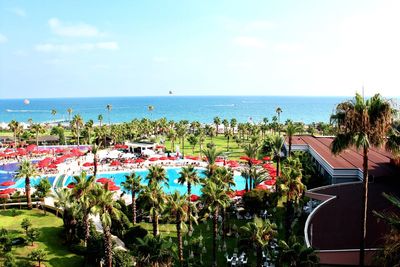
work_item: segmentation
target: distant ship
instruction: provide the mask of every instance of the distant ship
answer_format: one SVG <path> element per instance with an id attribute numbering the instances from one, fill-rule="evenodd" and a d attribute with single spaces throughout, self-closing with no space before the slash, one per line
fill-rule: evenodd
<path id="1" fill-rule="evenodd" d="M 171 95 L 174 93 L 170 90 L 169 93 Z"/>

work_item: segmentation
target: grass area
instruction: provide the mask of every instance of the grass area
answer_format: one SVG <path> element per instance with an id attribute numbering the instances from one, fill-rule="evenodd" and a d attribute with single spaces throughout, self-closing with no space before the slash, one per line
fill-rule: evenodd
<path id="1" fill-rule="evenodd" d="M 229 145 L 229 151 L 227 148 L 227 139 L 224 135 L 220 135 L 212 138 L 207 137 L 203 145 L 203 149 L 206 149 L 206 144 L 212 142 L 215 144 L 217 151 L 221 151 L 227 155 L 230 159 L 239 159 L 239 157 L 244 155 L 243 150 L 231 137 Z M 176 145 L 179 145 L 182 154 L 183 151 L 184 155 L 199 155 L 200 151 L 200 147 L 198 143 L 193 149 L 193 148 L 187 140 L 187 136 L 185 139 L 184 151 L 180 144 L 177 140 L 174 144 L 175 147 L 172 149 L 170 141 L 168 139 L 165 143 L 166 148 L 169 150 L 175 150 Z"/>
<path id="2" fill-rule="evenodd" d="M 187 233 L 183 234 L 183 241 L 187 240 L 188 245 L 184 247 L 184 259 L 189 260 L 189 250 L 191 250 L 191 240 L 198 240 L 200 234 L 203 238 L 203 243 L 206 249 L 206 253 L 200 253 L 203 261 L 203 266 L 212 266 L 212 223 L 209 219 L 207 223 L 199 222 L 199 224 L 194 226 L 194 231 L 190 238 Z M 218 266 L 227 266 L 227 262 L 225 256 L 226 252 L 231 258 L 235 248 L 238 248 L 239 254 L 244 250 L 239 248 L 239 243 L 240 237 L 236 238 L 234 229 L 232 230 L 225 240 L 226 246 L 226 251 L 222 250 L 224 241 L 222 239 L 217 241 L 217 245 L 221 247 L 221 251 L 217 250 L 217 258 Z M 177 240 L 175 224 L 164 223 L 159 225 L 159 230 L 162 237 L 167 238 L 171 237 L 172 241 L 176 244 Z M 232 229 L 235 224 L 238 230 L 242 226 L 249 221 L 232 219 L 227 224 L 227 228 Z M 256 256 L 253 254 L 254 250 L 252 247 L 245 253 L 248 258 L 248 266 L 255 266 L 256 260 Z M 140 223 L 140 225 L 148 231 L 150 236 L 152 234 L 152 223 Z M 200 255 L 194 255 L 199 260 Z"/>
<path id="3" fill-rule="evenodd" d="M 43 214 L 43 211 L 34 209 L 32 210 L 17 210 L 17 216 L 12 216 L 11 210 L 4 210 L 0 211 L 0 227 L 7 229 L 11 233 L 12 237 L 25 236 L 24 230 L 21 227 L 21 223 L 24 218 L 28 218 L 31 222 L 33 228 L 37 228 L 40 232 L 40 236 L 33 246 L 29 244 L 25 246 L 15 246 L 12 248 L 12 252 L 18 261 L 25 261 L 29 260 L 28 255 L 33 249 L 40 248 L 44 249 L 47 253 L 47 259 L 44 264 L 47 266 L 61 267 L 68 266 L 82 266 L 83 262 L 83 257 L 79 256 L 68 251 L 67 245 L 65 246 L 62 235 L 62 220 L 51 213 Z"/>

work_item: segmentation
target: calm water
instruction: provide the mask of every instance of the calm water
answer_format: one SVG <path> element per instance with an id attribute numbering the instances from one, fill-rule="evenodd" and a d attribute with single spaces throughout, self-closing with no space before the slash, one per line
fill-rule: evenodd
<path id="1" fill-rule="evenodd" d="M 164 97 L 120 97 L 98 98 L 76 98 L 54 99 L 31 99 L 27 106 L 22 99 L 0 99 L 0 122 L 8 122 L 14 119 L 21 122 L 26 122 L 31 118 L 35 122 L 44 122 L 54 120 L 68 119 L 67 108 L 73 108 L 73 114 L 80 114 L 84 120 L 92 119 L 96 121 L 99 114 L 103 114 L 104 122 L 108 122 L 109 118 L 105 107 L 108 103 L 112 105 L 110 116 L 111 122 L 122 122 L 144 117 L 154 119 L 165 117 L 172 120 L 197 120 L 204 123 L 211 123 L 215 116 L 228 119 L 235 118 L 242 123 L 251 120 L 258 122 L 264 117 L 270 118 L 275 115 L 275 111 L 278 106 L 282 109 L 281 120 L 291 119 L 295 121 L 302 121 L 307 123 L 321 121 L 327 122 L 333 110 L 338 103 L 350 97 L 298 97 L 244 96 L 168 96 Z M 151 104 L 155 109 L 150 113 L 147 108 Z M 51 115 L 52 108 L 57 110 L 56 116 Z"/>

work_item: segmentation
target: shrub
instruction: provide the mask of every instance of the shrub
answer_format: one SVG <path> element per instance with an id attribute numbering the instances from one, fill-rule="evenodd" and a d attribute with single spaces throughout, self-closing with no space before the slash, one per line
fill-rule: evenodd
<path id="1" fill-rule="evenodd" d="M 138 225 L 138 226 L 131 227 L 130 229 L 126 231 L 123 237 L 123 240 L 125 244 L 127 247 L 131 247 L 136 244 L 137 244 L 137 240 L 138 238 L 143 239 L 148 233 L 148 231 L 142 227 Z"/>
<path id="2" fill-rule="evenodd" d="M 132 257 L 129 253 L 120 249 L 115 249 L 113 252 L 113 259 L 112 263 L 113 267 L 129 267 L 133 266 L 133 262 Z"/>

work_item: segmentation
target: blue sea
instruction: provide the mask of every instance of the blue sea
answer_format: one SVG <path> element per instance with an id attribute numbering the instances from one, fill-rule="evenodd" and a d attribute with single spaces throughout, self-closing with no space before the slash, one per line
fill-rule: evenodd
<path id="1" fill-rule="evenodd" d="M 130 121 L 135 118 L 143 118 L 156 119 L 164 117 L 170 120 L 195 120 L 205 123 L 211 123 L 215 116 L 228 119 L 235 118 L 240 122 L 254 121 L 259 122 L 266 116 L 270 121 L 272 116 L 276 115 L 275 111 L 278 106 L 282 109 L 281 118 L 282 122 L 288 119 L 295 121 L 302 121 L 306 123 L 323 121 L 328 122 L 329 118 L 337 104 L 351 97 L 298 97 L 264 96 L 171 96 L 157 97 L 118 97 L 96 98 L 80 98 L 30 99 L 30 104 L 25 104 L 23 99 L 0 99 L 0 122 L 7 122 L 14 120 L 26 123 L 30 118 L 35 122 L 48 122 L 68 119 L 67 108 L 73 108 L 72 115 L 79 114 L 86 120 L 93 119 L 96 123 L 99 114 L 103 115 L 105 123 L 110 120 L 114 123 Z M 112 104 L 112 109 L 109 117 L 106 108 L 106 104 Z M 153 111 L 148 111 L 148 105 L 155 106 Z M 51 113 L 52 108 L 58 111 L 54 117 Z"/>

